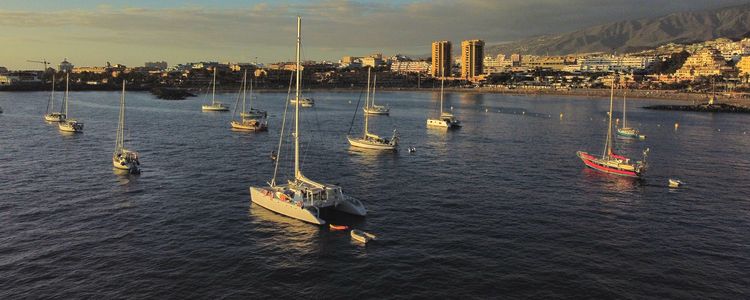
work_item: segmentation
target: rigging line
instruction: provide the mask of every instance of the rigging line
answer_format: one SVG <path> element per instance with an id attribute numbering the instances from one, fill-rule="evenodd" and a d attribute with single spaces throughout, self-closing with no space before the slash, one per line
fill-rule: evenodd
<path id="1" fill-rule="evenodd" d="M 349 131 L 348 129 L 347 135 L 350 135 L 353 127 L 354 122 L 356 118 L 359 107 L 360 102 L 361 104 L 362 94 L 364 93 L 364 89 L 363 88 L 360 92 L 358 99 L 357 104 L 355 108 L 353 116 L 351 121 L 350 124 Z"/>
<path id="2" fill-rule="evenodd" d="M 284 138 L 284 130 L 286 121 L 286 117 L 290 100 L 292 81 L 294 73 L 290 76 L 290 82 L 287 95 L 287 98 L 285 102 L 285 105 L 280 133 L 279 143 L 278 144 L 276 158 L 276 163 L 274 169 L 274 173 L 270 185 L 274 187 L 276 179 L 280 160 L 279 158 L 282 145 Z"/>

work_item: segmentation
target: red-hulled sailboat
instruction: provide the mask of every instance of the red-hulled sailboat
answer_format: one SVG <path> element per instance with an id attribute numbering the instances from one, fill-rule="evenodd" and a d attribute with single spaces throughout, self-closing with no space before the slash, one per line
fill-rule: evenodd
<path id="1" fill-rule="evenodd" d="M 612 119 L 613 110 L 614 88 L 615 81 L 613 80 L 610 99 L 609 120 L 609 125 L 607 131 L 607 135 L 604 152 L 601 157 L 595 156 L 586 152 L 578 151 L 577 156 L 583 161 L 585 165 L 595 170 L 615 175 L 639 178 L 647 168 L 646 159 L 649 149 L 646 149 L 643 153 L 643 160 L 632 162 L 630 158 L 614 153 L 613 148 Z"/>

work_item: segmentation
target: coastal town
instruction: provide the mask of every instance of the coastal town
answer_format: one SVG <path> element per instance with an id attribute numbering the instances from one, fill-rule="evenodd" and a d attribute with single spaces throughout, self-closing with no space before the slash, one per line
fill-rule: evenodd
<path id="1" fill-rule="evenodd" d="M 345 56 L 337 61 L 306 61 L 302 63 L 303 79 L 311 89 L 345 89 L 360 88 L 366 80 L 367 69 L 371 68 L 377 75 L 379 85 L 387 89 L 428 89 L 438 87 L 441 79 L 445 80 L 447 88 L 488 92 L 591 95 L 604 95 L 616 76 L 617 88 L 625 88 L 642 97 L 701 100 L 713 92 L 728 99 L 741 100 L 750 98 L 750 38 L 735 40 L 721 38 L 693 44 L 667 44 L 656 48 L 630 53 L 592 53 L 557 56 L 513 54 L 489 54 L 485 49 L 485 42 L 479 39 L 462 41 L 457 54 L 451 41 L 436 41 L 432 43 L 430 56 L 412 57 L 399 54 L 388 56 L 378 53 L 359 56 Z M 43 60 L 28 60 L 39 65 L 39 70 L 10 70 L 0 66 L 0 90 L 40 90 L 47 89 L 54 73 L 71 73 L 71 90 L 117 90 L 114 78 L 125 77 L 133 89 L 150 90 L 161 88 L 180 88 L 190 90 L 201 90 L 207 87 L 216 68 L 218 76 L 217 89 L 233 89 L 240 84 L 242 73 L 247 70 L 259 89 L 284 89 L 296 65 L 292 62 L 259 63 L 255 62 L 196 62 L 171 65 L 164 61 L 148 62 L 139 67 L 107 62 L 99 66 L 80 66 L 66 59 L 56 64 Z"/>

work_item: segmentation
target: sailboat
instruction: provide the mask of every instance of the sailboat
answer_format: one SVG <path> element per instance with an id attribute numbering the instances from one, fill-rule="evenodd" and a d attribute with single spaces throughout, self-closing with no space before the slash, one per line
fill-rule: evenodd
<path id="1" fill-rule="evenodd" d="M 366 105 L 363 109 L 365 114 L 380 115 L 389 115 L 390 108 L 388 106 L 376 105 L 375 102 L 375 91 L 377 79 L 377 74 L 374 77 L 372 88 L 372 100 L 370 105 Z M 370 70 L 368 67 L 368 91 L 369 89 L 369 76 Z"/>
<path id="2" fill-rule="evenodd" d="M 623 93 L 623 108 L 622 127 L 618 128 L 616 133 L 619 136 L 627 138 L 644 139 L 647 137 L 640 134 L 639 130 L 635 128 L 627 127 L 626 118 L 626 98 Z"/>
<path id="3" fill-rule="evenodd" d="M 75 119 L 67 119 L 68 114 L 69 98 L 69 73 L 66 73 L 66 88 L 63 100 L 63 114 L 64 118 L 58 123 L 59 130 L 66 132 L 70 132 L 79 133 L 83 131 L 84 124 Z"/>
<path id="4" fill-rule="evenodd" d="M 300 168 L 300 100 L 295 104 L 294 145 L 294 178 L 290 179 L 287 184 L 276 184 L 276 177 L 279 166 L 280 159 L 277 159 L 272 179 L 267 187 L 249 187 L 251 202 L 280 214 L 306 222 L 314 224 L 327 224 L 321 217 L 321 210 L 329 208 L 360 216 L 365 216 L 367 211 L 360 201 L 343 193 L 340 186 L 316 182 L 304 176 Z M 301 81 L 300 62 L 301 32 L 301 18 L 297 16 L 296 73 L 295 99 L 300 99 L 300 85 Z M 284 125 L 287 117 L 284 117 L 277 152 L 280 152 L 283 139 Z"/>
<path id="5" fill-rule="evenodd" d="M 237 113 L 238 106 L 239 103 L 235 103 L 235 107 L 230 124 L 233 129 L 245 131 L 263 131 L 267 130 L 267 121 L 265 117 L 265 112 L 261 113 L 257 113 L 258 117 L 251 117 L 244 115 L 245 111 L 245 106 L 246 94 L 247 72 L 246 70 L 243 77 L 243 81 L 240 88 L 240 92 L 242 96 L 242 104 L 240 116 L 240 120 L 235 120 L 234 118 Z M 240 99 L 238 94 L 237 102 L 239 102 Z M 251 95 L 252 98 L 252 92 Z"/>
<path id="6" fill-rule="evenodd" d="M 214 67 L 214 72 L 212 82 L 212 93 L 211 104 L 203 105 L 202 108 L 203 111 L 228 111 L 229 109 L 227 106 L 222 103 L 215 100 L 216 79 L 217 73 L 217 69 L 219 68 Z"/>
<path id="7" fill-rule="evenodd" d="M 607 130 L 607 134 L 604 151 L 601 157 L 598 157 L 583 151 L 577 151 L 577 156 L 583 161 L 586 166 L 598 171 L 611 174 L 628 177 L 640 178 L 647 167 L 646 160 L 649 149 L 646 149 L 643 153 L 643 160 L 634 162 L 629 158 L 615 153 L 613 149 L 612 125 L 612 121 L 614 94 L 614 80 L 611 90 L 609 113 L 609 124 Z"/>
<path id="8" fill-rule="evenodd" d="M 62 105 L 60 112 L 55 112 L 54 110 L 55 98 L 54 100 L 55 90 L 55 85 L 56 79 L 53 73 L 52 84 L 52 89 L 47 108 L 47 112 L 44 116 L 45 121 L 52 122 L 60 122 L 64 120 L 66 116 L 62 112 Z"/>
<path id="9" fill-rule="evenodd" d="M 394 151 L 397 149 L 399 137 L 396 130 L 393 131 L 393 135 L 390 139 L 384 138 L 369 132 L 368 124 L 369 116 L 367 110 L 370 106 L 370 67 L 368 70 L 367 95 L 364 111 L 364 130 L 362 137 L 358 137 L 346 136 L 351 146 L 376 150 L 389 150 Z"/>
<path id="10" fill-rule="evenodd" d="M 246 88 L 243 88 L 242 109 L 239 115 L 244 118 L 267 118 L 267 112 L 262 110 L 257 109 L 253 107 L 253 100 L 255 96 L 253 92 L 253 81 L 251 77 L 250 84 L 250 106 L 249 110 L 246 110 Z M 245 70 L 243 77 L 243 81 L 242 86 L 246 86 L 247 70 Z"/>
<path id="11" fill-rule="evenodd" d="M 307 97 L 298 97 L 298 98 L 294 98 L 290 100 L 290 103 L 293 104 L 297 104 L 297 99 L 299 99 L 299 100 L 301 107 L 310 107 L 314 106 L 314 99 Z"/>
<path id="12" fill-rule="evenodd" d="M 120 101 L 119 123 L 118 124 L 115 149 L 112 158 L 112 163 L 115 168 L 127 171 L 132 174 L 140 173 L 140 167 L 139 156 L 137 152 L 129 150 L 124 147 L 125 110 L 125 81 L 123 81 L 122 93 Z"/>
<path id="13" fill-rule="evenodd" d="M 443 111 L 444 84 L 444 77 L 441 81 L 440 100 L 440 113 L 438 118 L 427 118 L 427 127 L 441 127 L 450 129 L 457 128 L 461 127 L 461 123 L 452 113 Z"/>

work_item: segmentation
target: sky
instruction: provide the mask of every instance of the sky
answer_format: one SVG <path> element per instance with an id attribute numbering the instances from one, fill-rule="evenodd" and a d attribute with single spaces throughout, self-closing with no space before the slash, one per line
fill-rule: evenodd
<path id="1" fill-rule="evenodd" d="M 543 34 L 566 32 L 608 22 L 658 16 L 680 11 L 700 10 L 746 3 L 750 0 L 453 0 L 399 0 L 393 1 L 349 0 L 294 1 L 206 0 L 202 1 L 148 0 L 107 1 L 85 0 L 0 0 L 0 65 L 13 69 L 41 69 L 41 65 L 25 61 L 46 59 L 55 65 L 66 58 L 76 66 L 101 66 L 109 62 L 139 67 L 146 61 L 166 61 L 171 65 L 188 62 L 207 61 L 234 62 L 272 62 L 293 60 L 296 31 L 295 16 L 303 16 L 303 59 L 336 61 L 345 55 L 361 56 L 373 53 L 419 55 L 430 53 L 430 43 L 435 40 L 451 40 L 455 45 L 466 39 L 483 39 L 489 44 L 500 43 Z"/>

